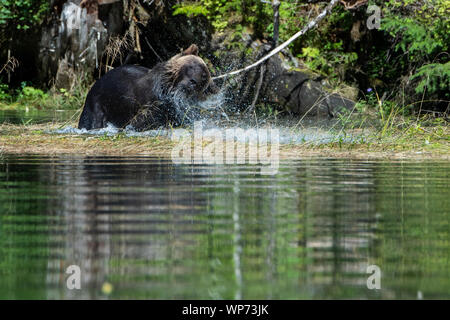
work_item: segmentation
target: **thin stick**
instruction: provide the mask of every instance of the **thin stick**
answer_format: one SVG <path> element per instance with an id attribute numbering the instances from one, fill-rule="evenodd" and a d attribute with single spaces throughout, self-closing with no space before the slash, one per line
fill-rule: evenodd
<path id="1" fill-rule="evenodd" d="M 223 78 L 229 76 L 238 74 L 242 72 L 247 71 L 257 66 L 268 59 L 284 49 L 291 43 L 298 38 L 314 27 L 330 13 L 333 8 L 338 2 L 338 0 L 331 0 L 327 6 L 320 14 L 301 30 L 295 34 L 290 38 L 282 44 L 273 50 L 268 54 L 256 62 L 244 68 L 212 78 L 214 80 Z"/>
<path id="2" fill-rule="evenodd" d="M 252 103 L 250 107 L 249 108 L 248 112 L 252 112 L 255 110 L 255 106 L 259 96 L 260 90 L 262 86 L 265 70 L 265 64 L 263 64 L 260 69 L 260 74 L 257 84 L 255 95 Z"/>
<path id="3" fill-rule="evenodd" d="M 152 51 L 162 63 L 163 60 L 154 49 L 149 42 L 147 38 L 148 37 L 144 37 L 145 40 L 147 44 Z"/>

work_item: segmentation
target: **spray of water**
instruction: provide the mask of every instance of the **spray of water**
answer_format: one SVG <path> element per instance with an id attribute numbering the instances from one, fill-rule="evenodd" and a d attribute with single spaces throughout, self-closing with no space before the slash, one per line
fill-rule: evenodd
<path id="1" fill-rule="evenodd" d="M 130 125 L 123 129 L 117 128 L 109 123 L 106 128 L 89 130 L 83 129 L 78 129 L 68 126 L 52 132 L 60 134 L 101 135 L 106 135 L 110 136 L 122 133 L 128 136 L 149 137 L 171 137 L 182 131 L 187 131 L 192 133 L 194 125 L 197 121 L 202 121 L 202 126 L 205 130 L 216 129 L 224 133 L 228 129 L 242 129 L 246 130 L 254 128 L 278 128 L 279 134 L 279 144 L 319 144 L 337 141 L 351 141 L 362 137 L 348 137 L 339 132 L 333 132 L 317 125 L 317 119 L 309 125 L 300 127 L 293 125 L 288 121 L 259 118 L 255 115 L 240 115 L 239 111 L 244 110 L 245 106 L 239 105 L 240 98 L 236 88 L 241 75 L 232 80 L 226 80 L 217 94 L 208 96 L 206 100 L 198 101 L 193 101 L 187 98 L 185 93 L 181 90 L 172 90 L 168 92 L 161 89 L 160 82 L 156 80 L 156 85 L 155 92 L 159 92 L 159 99 L 172 106 L 172 117 L 177 128 L 169 128 L 163 127 L 153 130 L 137 131 Z M 247 134 L 243 139 L 253 138 Z M 234 68 L 234 64 L 229 67 Z M 307 122 L 306 118 L 303 123 Z"/>

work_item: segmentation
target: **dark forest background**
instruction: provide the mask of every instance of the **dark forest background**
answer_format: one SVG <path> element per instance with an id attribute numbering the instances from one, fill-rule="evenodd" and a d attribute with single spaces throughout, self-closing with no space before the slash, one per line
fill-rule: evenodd
<path id="1" fill-rule="evenodd" d="M 161 60 L 167 59 L 192 43 L 198 43 L 202 55 L 216 75 L 248 64 L 278 43 L 285 41 L 312 20 L 329 2 L 312 0 L 291 1 L 228 0 L 171 1 L 135 0 L 86 0 L 80 1 L 50 0 L 0 0 L 0 100 L 4 105 L 22 101 L 29 103 L 50 99 L 60 102 L 59 107 L 79 106 L 91 83 L 108 70 L 127 61 L 151 67 Z M 450 0 L 401 0 L 379 1 L 350 0 L 340 2 L 318 26 L 292 43 L 284 54 L 293 64 L 291 68 L 313 72 L 317 80 L 325 79 L 331 88 L 351 87 L 356 93 L 351 98 L 376 106 L 382 100 L 382 112 L 390 113 L 393 108 L 401 109 L 402 113 L 432 113 L 441 117 L 447 117 L 450 95 L 450 68 L 448 51 L 450 30 Z M 61 28 L 64 9 L 69 1 L 87 11 L 85 27 L 76 28 L 78 40 Z M 377 5 L 381 10 L 380 28 L 368 29 L 367 21 L 371 15 L 367 11 L 369 5 Z M 275 6 L 279 13 L 279 28 L 274 27 Z M 249 44 L 260 43 L 262 50 L 257 50 Z"/>

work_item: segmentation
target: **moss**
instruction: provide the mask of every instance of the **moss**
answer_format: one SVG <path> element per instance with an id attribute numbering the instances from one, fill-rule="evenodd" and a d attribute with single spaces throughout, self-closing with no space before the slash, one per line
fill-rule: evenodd
<path id="1" fill-rule="evenodd" d="M 296 67 L 292 67 L 288 70 L 293 71 L 300 72 L 309 75 L 311 79 L 317 78 L 319 75 L 319 74 L 315 72 L 310 69 L 305 67 L 306 68 Z"/>

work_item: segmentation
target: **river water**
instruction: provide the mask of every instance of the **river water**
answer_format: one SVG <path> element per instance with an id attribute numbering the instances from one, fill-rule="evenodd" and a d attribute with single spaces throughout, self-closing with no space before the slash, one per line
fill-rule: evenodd
<path id="1" fill-rule="evenodd" d="M 0 158 L 0 299 L 26 298 L 35 299 L 137 298 L 142 299 L 286 299 L 347 298 L 364 299 L 413 299 L 450 298 L 450 188 L 450 163 L 443 161 L 374 161 L 317 158 L 280 161 L 278 172 L 273 175 L 261 175 L 259 164 L 214 165 L 173 163 L 170 159 L 143 157 L 22 156 L 2 154 Z M 73 264 L 80 268 L 81 289 L 68 290 L 66 269 Z M 382 271 L 379 278 L 367 278 L 378 275 L 367 272 L 369 265 Z M 380 284 L 380 289 L 369 289 L 374 284 Z"/>

